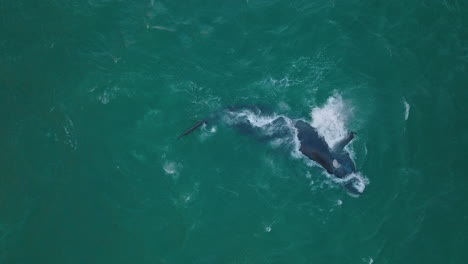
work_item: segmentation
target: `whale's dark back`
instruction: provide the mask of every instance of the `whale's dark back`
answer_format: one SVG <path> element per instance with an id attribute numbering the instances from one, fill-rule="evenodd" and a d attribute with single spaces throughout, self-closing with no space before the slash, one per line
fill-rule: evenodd
<path id="1" fill-rule="evenodd" d="M 322 137 L 318 133 L 315 128 L 314 128 L 307 123 L 301 120 L 295 122 L 295 126 L 298 132 L 298 138 L 300 142 L 300 149 L 301 153 L 308 157 L 308 158 L 317 162 L 324 168 L 326 169 L 328 173 L 333 174 L 332 161 L 333 163 L 332 155 L 331 151 L 328 145 Z"/>
<path id="2" fill-rule="evenodd" d="M 301 145 L 307 145 L 307 146 L 316 150 L 322 153 L 330 153 L 330 149 L 325 141 L 318 133 L 315 128 L 314 128 L 308 124 L 308 123 L 301 120 L 298 120 L 295 124 L 296 129 L 297 127 L 298 133 L 298 138 L 301 143 Z"/>

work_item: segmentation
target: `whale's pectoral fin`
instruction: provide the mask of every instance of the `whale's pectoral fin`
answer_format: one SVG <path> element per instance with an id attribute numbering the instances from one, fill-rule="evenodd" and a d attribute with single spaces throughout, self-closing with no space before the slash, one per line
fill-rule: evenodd
<path id="1" fill-rule="evenodd" d="M 356 133 L 355 132 L 351 132 L 341 140 L 334 145 L 333 149 L 335 152 L 340 151 L 342 151 L 345 146 L 351 142 L 354 137 Z"/>

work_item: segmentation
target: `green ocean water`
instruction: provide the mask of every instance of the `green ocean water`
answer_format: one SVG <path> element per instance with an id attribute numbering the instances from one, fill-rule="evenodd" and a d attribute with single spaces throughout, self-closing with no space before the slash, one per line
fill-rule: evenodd
<path id="1" fill-rule="evenodd" d="M 0 134 L 0 263 L 459 263 L 468 263 L 468 175 L 465 170 L 468 144 L 468 72 L 468 2 L 461 0 L 369 1 L 349 0 L 287 1 L 216 1 L 0 0 Z M 347 130 L 359 133 L 350 148 L 360 173 L 368 182 L 362 195 L 354 198 L 320 168 L 275 147 L 221 125 L 208 126 L 180 140 L 174 138 L 204 117 L 230 105 L 264 104 L 277 113 L 307 120 L 323 129 L 324 137 L 332 138 Z"/>

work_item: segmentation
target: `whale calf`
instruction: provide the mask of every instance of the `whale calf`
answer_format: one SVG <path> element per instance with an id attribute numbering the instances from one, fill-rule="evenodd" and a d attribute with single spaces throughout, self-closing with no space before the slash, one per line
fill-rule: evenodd
<path id="1" fill-rule="evenodd" d="M 332 146 L 329 146 L 322 136 L 320 136 L 316 128 L 312 127 L 308 122 L 300 119 L 291 119 L 286 116 L 269 113 L 267 115 L 263 115 L 265 111 L 256 106 L 238 106 L 236 107 L 229 107 L 222 111 L 210 116 L 209 118 L 200 121 L 176 138 L 179 139 L 191 133 L 204 124 L 213 123 L 221 121 L 238 129 L 240 131 L 252 135 L 260 140 L 268 140 L 272 141 L 277 140 L 291 139 L 299 144 L 299 151 L 307 158 L 316 162 L 330 174 L 340 179 L 345 179 L 356 172 L 356 167 L 348 152 L 343 148 L 353 140 L 356 134 L 355 132 L 350 132 L 338 142 Z M 343 181 L 344 188 L 352 194 L 361 194 L 362 191 L 356 178 L 351 177 L 348 181 Z"/>

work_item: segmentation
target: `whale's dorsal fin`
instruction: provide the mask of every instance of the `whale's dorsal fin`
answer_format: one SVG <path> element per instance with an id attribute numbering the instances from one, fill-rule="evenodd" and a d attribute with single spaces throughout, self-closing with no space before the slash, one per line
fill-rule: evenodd
<path id="1" fill-rule="evenodd" d="M 355 132 L 351 132 L 341 140 L 338 142 L 337 142 L 333 148 L 334 151 L 337 152 L 342 151 L 345 146 L 351 142 L 354 137 L 356 133 Z"/>

